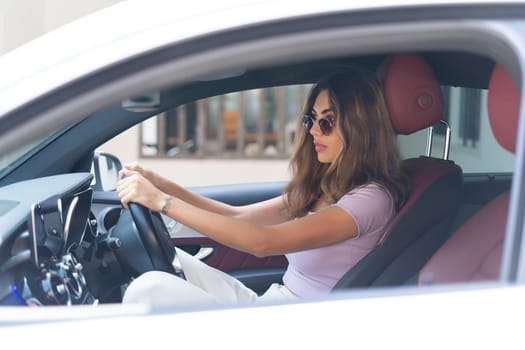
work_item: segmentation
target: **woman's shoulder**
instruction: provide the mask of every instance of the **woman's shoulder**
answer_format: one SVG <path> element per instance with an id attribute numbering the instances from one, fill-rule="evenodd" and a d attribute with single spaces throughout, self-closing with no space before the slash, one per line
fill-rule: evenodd
<path id="1" fill-rule="evenodd" d="M 343 197 L 352 195 L 358 193 L 362 193 L 375 194 L 379 196 L 386 196 L 390 197 L 390 193 L 386 187 L 376 182 L 368 182 L 368 183 L 361 185 L 350 190 L 346 193 Z"/>
<path id="2" fill-rule="evenodd" d="M 367 231 L 373 228 L 380 227 L 386 224 L 390 219 L 395 211 L 394 202 L 388 190 L 383 186 L 377 183 L 368 183 L 351 190 L 338 200 L 335 205 L 341 208 L 351 215 L 358 224 L 361 232 Z"/>
<path id="3" fill-rule="evenodd" d="M 351 205 L 383 207 L 382 208 L 390 210 L 393 205 L 393 199 L 389 191 L 385 187 L 378 183 L 374 182 L 370 182 L 350 190 L 338 200 L 336 204 L 340 206 Z"/>

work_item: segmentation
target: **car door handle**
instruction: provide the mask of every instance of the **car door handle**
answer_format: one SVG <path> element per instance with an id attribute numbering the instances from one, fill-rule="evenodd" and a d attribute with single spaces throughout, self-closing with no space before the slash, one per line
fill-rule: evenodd
<path id="1" fill-rule="evenodd" d="M 202 260 L 208 257 L 212 254 L 214 253 L 215 249 L 214 247 L 206 246 L 201 246 L 199 250 L 194 255 L 194 257 L 200 260 Z"/>

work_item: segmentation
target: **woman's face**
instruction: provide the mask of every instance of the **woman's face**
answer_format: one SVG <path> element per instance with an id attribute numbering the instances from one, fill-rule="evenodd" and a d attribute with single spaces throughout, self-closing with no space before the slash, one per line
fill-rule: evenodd
<path id="1" fill-rule="evenodd" d="M 335 111 L 331 108 L 329 96 L 327 90 L 322 90 L 317 97 L 314 104 L 311 114 L 314 120 L 310 133 L 313 137 L 313 141 L 319 162 L 324 163 L 331 163 L 335 160 L 343 145 L 343 143 L 340 131 L 336 126 L 335 119 L 336 118 Z M 321 119 L 333 120 L 331 121 L 332 130 L 329 135 L 323 134 L 319 125 L 319 120 Z"/>

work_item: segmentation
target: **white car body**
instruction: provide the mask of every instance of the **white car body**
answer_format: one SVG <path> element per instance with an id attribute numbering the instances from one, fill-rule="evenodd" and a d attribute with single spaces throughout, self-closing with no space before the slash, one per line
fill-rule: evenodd
<path id="1" fill-rule="evenodd" d="M 464 285 L 350 291 L 324 298 L 288 304 L 217 309 L 158 310 L 142 305 L 101 305 L 95 306 L 28 308 L 0 307 L 0 342 L 19 345 L 27 349 L 66 346 L 82 349 L 119 346 L 147 347 L 158 344 L 171 347 L 206 348 L 215 347 L 259 349 L 276 348 L 347 348 L 368 349 L 389 348 L 418 349 L 422 348 L 523 349 L 525 342 L 521 334 L 520 316 L 525 314 L 524 260 L 522 256 L 517 283 L 472 284 Z M 0 121 L 11 112 L 55 89 L 124 60 L 176 43 L 194 39 L 207 34 L 280 19 L 341 11 L 416 5 L 418 2 L 361 1 L 348 4 L 342 1 L 300 2 L 266 1 L 194 1 L 188 2 L 127 0 L 67 25 L 1 57 L 0 66 Z M 222 50 L 216 50 L 212 56 L 196 55 L 185 58 L 167 70 L 177 77 L 165 78 L 166 70 L 155 70 L 119 79 L 79 98 L 55 107 L 0 139 L 0 152 L 8 151 L 50 131 L 55 127 L 77 121 L 100 106 L 133 93 L 169 82 L 181 82 L 191 78 L 211 79 L 215 73 L 233 70 L 237 63 L 228 53 L 226 44 Z M 291 38 L 281 37 L 277 43 L 267 43 L 274 50 L 262 51 L 263 43 L 259 43 L 253 53 L 248 46 L 241 48 L 245 65 L 258 64 L 268 59 L 283 60 L 300 55 L 301 49 L 296 37 Z M 361 46 L 355 50 L 378 50 L 376 43 L 365 44 L 379 29 L 364 24 L 361 33 Z M 437 24 L 420 33 L 419 46 L 425 47 L 424 41 L 432 39 L 433 31 L 444 29 Z M 409 22 L 405 28 L 396 27 L 389 40 L 396 41 L 405 32 L 416 38 Z M 478 23 L 463 21 L 452 30 L 477 30 Z M 297 44 L 297 51 L 281 53 L 275 48 Z M 510 43 L 514 33 L 507 28 L 500 32 L 494 27 L 495 36 L 506 34 Z M 494 24 L 487 21 L 483 24 L 488 33 Z M 520 146 L 517 154 L 522 160 L 525 147 Z M 460 3 L 448 1 L 432 1 L 431 4 Z M 518 194 L 514 193 L 512 203 L 516 203 Z M 317 48 L 308 48 L 309 54 Z"/>
<path id="2" fill-rule="evenodd" d="M 438 289 L 419 294 L 411 290 L 401 290 L 394 295 L 390 292 L 386 295 L 366 293 L 362 298 L 355 292 L 355 298 L 335 298 L 331 300 L 281 305 L 213 310 L 200 310 L 148 313 L 147 308 L 132 305 L 116 306 L 81 307 L 77 310 L 66 309 L 54 310 L 46 309 L 2 310 L 1 320 L 10 318 L 11 324 L 0 328 L 1 339 L 12 342 L 21 342 L 28 347 L 49 347 L 45 340 L 59 331 L 61 341 L 68 343 L 74 341 L 78 349 L 89 349 L 98 344 L 105 347 L 144 347 L 162 345 L 202 348 L 224 346 L 236 349 L 265 349 L 269 347 L 318 348 L 352 348 L 369 349 L 388 348 L 411 349 L 475 348 L 484 349 L 523 349 L 523 341 L 519 319 L 525 308 L 522 300 L 525 287 L 485 286 L 459 291 L 454 291 Z M 92 330 L 91 338 L 79 340 L 77 335 L 86 328 Z"/>

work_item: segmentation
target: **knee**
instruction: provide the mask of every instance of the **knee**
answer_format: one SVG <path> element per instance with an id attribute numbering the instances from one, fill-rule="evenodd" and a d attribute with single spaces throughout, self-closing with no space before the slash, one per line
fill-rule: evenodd
<path id="1" fill-rule="evenodd" d="M 140 303 L 145 304 L 153 308 L 166 308 L 170 307 L 185 308 L 190 308 L 198 306 L 216 305 L 218 302 L 213 296 L 188 282 L 174 275 L 165 272 L 157 271 L 150 271 L 141 275 L 130 283 L 123 296 L 123 303 Z"/>

